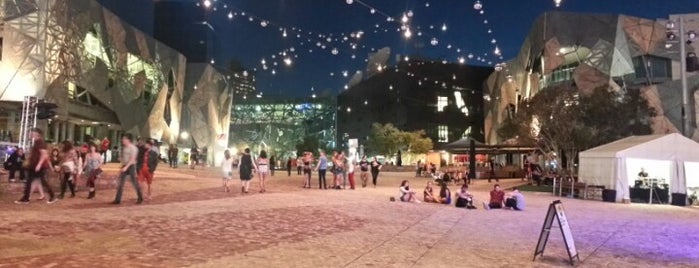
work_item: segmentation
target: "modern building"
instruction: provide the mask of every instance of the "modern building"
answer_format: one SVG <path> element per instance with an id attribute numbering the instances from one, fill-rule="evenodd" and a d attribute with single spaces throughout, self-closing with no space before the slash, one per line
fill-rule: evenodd
<path id="1" fill-rule="evenodd" d="M 116 144 L 121 133 L 131 133 L 137 136 L 154 138 L 168 144 L 194 143 L 201 147 L 209 147 L 211 161 L 227 147 L 227 138 L 220 138 L 227 133 L 232 95 L 226 77 L 210 66 L 199 64 L 190 64 L 184 55 L 129 24 L 94 0 L 41 1 L 37 0 L 4 1 L 2 12 L 3 27 L 0 31 L 2 42 L 0 69 L 0 129 L 14 133 L 19 133 L 22 101 L 27 96 L 33 96 L 58 104 L 57 115 L 49 120 L 39 120 L 38 125 L 47 130 L 47 138 L 56 141 L 67 140 L 84 141 L 87 136 L 100 138 L 108 137 Z"/>
<path id="2" fill-rule="evenodd" d="M 686 55 L 680 55 L 679 35 L 690 37 L 690 31 L 699 32 L 699 14 L 683 15 L 686 32 L 680 34 L 678 28 L 679 16 L 671 16 L 671 20 L 665 19 L 649 19 L 615 14 L 589 14 L 562 12 L 549 12 L 542 15 L 535 21 L 517 56 L 507 62 L 501 71 L 494 73 L 487 79 L 485 133 L 487 142 L 493 144 L 502 142 L 502 138 L 498 137 L 497 130 L 521 99 L 531 98 L 539 92 L 553 86 L 566 85 L 576 88 L 582 95 L 602 86 L 608 86 L 617 90 L 639 90 L 657 112 L 657 116 L 652 119 L 652 127 L 655 133 L 683 132 L 683 97 L 681 76 L 684 71 L 687 75 L 690 106 L 686 113 L 691 120 L 689 132 L 694 140 L 699 140 L 696 121 L 699 101 L 699 73 L 680 69 L 681 58 L 695 62 L 699 40 L 688 43 Z"/>
<path id="3" fill-rule="evenodd" d="M 231 80 L 233 88 L 234 95 L 239 99 L 246 99 L 249 97 L 255 97 L 257 91 L 256 84 L 256 80 L 255 73 L 251 71 L 247 70 L 242 71 L 233 73 L 231 76 Z"/>
<path id="4" fill-rule="evenodd" d="M 323 96 L 293 99 L 283 97 L 265 96 L 260 98 L 254 97 L 249 97 L 245 99 L 237 99 L 232 111 L 234 115 L 230 127 L 231 142 L 240 150 L 250 148 L 256 151 L 265 149 L 278 156 L 289 156 L 295 153 L 297 144 L 301 143 L 305 137 L 312 137 L 318 140 L 319 146 L 326 148 L 335 148 L 335 98 L 328 95 Z"/>
<path id="5" fill-rule="evenodd" d="M 163 0 L 155 2 L 155 12 L 154 35 L 156 39 L 170 46 L 176 50 L 181 52 L 188 60 L 188 62 L 209 63 L 214 58 L 217 44 L 216 41 L 215 30 L 208 20 L 208 11 L 197 5 L 198 1 L 187 1 Z"/>
<path id="6" fill-rule="evenodd" d="M 484 82 L 493 71 L 491 67 L 482 67 L 423 60 L 412 60 L 407 62 L 403 61 L 396 66 L 384 68 L 378 73 L 343 92 L 338 97 L 338 143 L 345 145 L 348 139 L 358 139 L 361 144 L 367 140 L 373 123 L 390 123 L 404 131 L 424 130 L 433 141 L 437 149 L 446 144 L 465 137 L 471 137 L 477 140 L 483 140 L 483 109 L 482 105 Z"/>

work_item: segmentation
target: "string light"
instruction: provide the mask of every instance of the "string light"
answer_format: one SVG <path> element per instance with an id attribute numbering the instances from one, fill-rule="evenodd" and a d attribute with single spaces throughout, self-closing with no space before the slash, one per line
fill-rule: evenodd
<path id="1" fill-rule="evenodd" d="M 562 2 L 562 0 L 554 0 L 555 7 L 560 7 Z"/>
<path id="2" fill-rule="evenodd" d="M 211 5 L 212 4 L 210 0 L 204 0 L 203 3 L 204 7 L 209 8 Z"/>
<path id="3" fill-rule="evenodd" d="M 475 1 L 474 5 L 473 6 L 474 9 L 477 10 L 481 10 L 483 6 L 481 2 L 479 1 Z"/>

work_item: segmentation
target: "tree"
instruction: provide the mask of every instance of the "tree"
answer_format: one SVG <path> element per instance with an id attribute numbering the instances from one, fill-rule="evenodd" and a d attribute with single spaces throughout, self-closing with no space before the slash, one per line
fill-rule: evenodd
<path id="1" fill-rule="evenodd" d="M 383 125 L 378 123 L 374 123 L 367 143 L 367 149 L 374 153 L 388 156 L 392 156 L 400 150 L 414 154 L 421 154 L 426 153 L 434 147 L 431 139 L 425 136 L 424 130 L 421 130 L 412 132 L 402 131 L 398 129 L 391 124 L 387 124 Z"/>
<path id="2" fill-rule="evenodd" d="M 589 95 L 581 94 L 574 88 L 564 86 L 544 89 L 532 98 L 521 102 L 518 110 L 512 117 L 505 120 L 503 125 L 498 129 L 498 135 L 503 139 L 512 138 L 529 139 L 537 141 L 544 152 L 555 152 L 568 158 L 566 169 L 572 170 L 573 159 L 577 156 L 578 152 L 584 150 L 632 135 L 645 135 L 651 133 L 650 118 L 655 116 L 655 112 L 640 94 L 639 90 L 614 91 L 606 87 L 595 88 Z"/>
<path id="3" fill-rule="evenodd" d="M 400 132 L 400 140 L 403 145 L 399 147 L 409 153 L 416 154 L 423 154 L 428 152 L 433 149 L 433 143 L 431 139 L 425 135 L 425 130 L 418 130 L 420 131 L 408 132 Z"/>
<path id="4" fill-rule="evenodd" d="M 297 155 L 300 156 L 305 152 L 316 152 L 320 147 L 319 143 L 317 138 L 310 136 L 305 136 L 302 141 L 301 143 L 296 144 Z"/>
<path id="5" fill-rule="evenodd" d="M 376 154 L 387 155 L 393 155 L 393 153 L 397 152 L 399 143 L 399 135 L 400 131 L 391 124 L 387 124 L 383 125 L 379 123 L 374 123 L 370 132 L 367 144 L 368 150 Z"/>

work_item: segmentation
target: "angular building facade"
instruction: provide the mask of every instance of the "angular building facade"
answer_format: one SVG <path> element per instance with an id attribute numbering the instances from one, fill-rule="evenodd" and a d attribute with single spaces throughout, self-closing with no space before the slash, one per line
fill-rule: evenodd
<path id="1" fill-rule="evenodd" d="M 668 41 L 668 23 L 668 19 L 647 19 L 623 15 L 601 14 L 586 14 L 562 12 L 550 12 L 542 15 L 536 20 L 517 57 L 508 61 L 501 71 L 493 73 L 488 79 L 485 100 L 485 135 L 488 143 L 495 144 L 503 141 L 497 134 L 497 130 L 507 117 L 511 108 L 516 106 L 519 100 L 532 97 L 540 91 L 552 86 L 569 85 L 584 94 L 598 87 L 607 86 L 616 90 L 639 90 L 658 114 L 651 122 L 655 133 L 683 132 L 682 109 L 682 95 L 680 59 L 688 56 L 679 54 L 680 43 L 675 40 Z M 687 72 L 691 107 L 688 113 L 692 119 L 690 132 L 695 140 L 699 140 L 696 121 L 699 101 L 699 73 Z M 690 16 L 694 17 L 694 24 L 688 23 L 685 28 L 699 30 L 699 14 L 685 15 L 685 19 Z M 687 52 L 697 52 L 697 40 L 687 45 Z"/>
<path id="2" fill-rule="evenodd" d="M 86 136 L 99 138 L 108 137 L 117 145 L 121 132 L 160 140 L 167 144 L 178 144 L 182 131 L 192 131 L 192 139 L 201 147 L 216 148 L 218 138 L 226 128 L 219 121 L 229 119 L 232 96 L 224 76 L 212 68 L 203 66 L 189 66 L 186 58 L 179 52 L 163 44 L 127 23 L 94 0 L 20 0 L 3 2 L 2 56 L 0 60 L 0 99 L 2 106 L 0 128 L 18 132 L 21 102 L 25 96 L 33 96 L 58 104 L 57 116 L 49 120 L 38 121 L 48 132 L 47 138 L 56 141 L 67 140 L 84 141 Z M 209 128 L 198 128 L 202 124 L 213 126 Z"/>
<path id="3" fill-rule="evenodd" d="M 320 96 L 316 98 L 304 98 L 292 99 L 281 97 L 265 96 L 261 98 L 249 97 L 245 99 L 238 99 L 233 106 L 233 112 L 234 116 L 230 126 L 231 139 L 237 141 L 238 151 L 248 147 L 257 152 L 262 149 L 267 150 L 270 154 L 285 158 L 294 155 L 297 144 L 303 142 L 304 137 L 311 137 L 318 140 L 320 148 L 335 148 L 335 99 L 329 96 Z"/>
<path id="4" fill-rule="evenodd" d="M 343 145 L 350 139 L 358 139 L 360 143 L 364 144 L 370 133 L 373 123 L 389 123 L 404 131 L 424 130 L 439 150 L 445 144 L 467 137 L 483 141 L 483 108 L 482 103 L 484 82 L 493 71 L 490 67 L 473 66 L 424 60 L 412 60 L 407 62 L 402 61 L 395 66 L 387 68 L 341 93 L 338 97 L 338 144 Z"/>

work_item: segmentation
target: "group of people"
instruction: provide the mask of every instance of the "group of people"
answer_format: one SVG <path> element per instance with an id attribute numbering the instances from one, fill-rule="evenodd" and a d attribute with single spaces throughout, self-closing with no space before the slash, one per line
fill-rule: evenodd
<path id="1" fill-rule="evenodd" d="M 303 188 L 312 189 L 312 174 L 314 170 L 318 175 L 318 189 L 328 189 L 327 178 L 328 171 L 332 176 L 332 184 L 329 189 L 345 189 L 348 181 L 351 190 L 356 189 L 355 174 L 358 168 L 360 179 L 362 184 L 362 188 L 367 187 L 369 176 L 371 174 L 373 187 L 375 188 L 378 182 L 378 175 L 383 165 L 382 165 L 375 156 L 372 161 L 368 161 L 366 156 L 362 156 L 361 160 L 357 161 L 354 157 L 346 157 L 344 152 L 340 152 L 334 151 L 332 156 L 329 160 L 324 151 L 321 151 L 318 158 L 316 160 L 311 152 L 306 152 L 295 161 L 291 158 L 288 159 L 286 166 L 288 176 L 291 176 L 292 166 L 296 163 L 298 175 L 304 174 Z"/>
<path id="2" fill-rule="evenodd" d="M 415 191 L 410 189 L 409 180 L 403 180 L 399 188 L 399 200 L 403 202 L 412 202 L 419 203 L 423 202 L 430 203 L 436 203 L 450 205 L 452 202 L 452 194 L 446 183 L 441 182 L 440 185 L 439 195 L 435 194 L 432 181 L 428 181 L 423 193 L 423 201 L 419 200 Z M 524 197 L 515 186 L 509 194 L 505 194 L 497 183 L 490 193 L 490 200 L 483 203 L 485 210 L 506 208 L 520 211 L 525 209 L 525 201 Z M 464 182 L 458 192 L 454 196 L 455 200 L 455 206 L 460 208 L 475 209 L 474 203 L 474 196 L 469 191 L 469 185 Z"/>
<path id="3" fill-rule="evenodd" d="M 27 171 L 23 194 L 15 203 L 20 204 L 29 204 L 31 193 L 36 192 L 40 194 L 39 200 L 45 200 L 44 189 L 49 196 L 47 203 L 51 204 L 65 197 L 66 191 L 70 191 L 70 198 L 76 197 L 76 188 L 78 179 L 84 176 L 88 190 L 87 199 L 93 199 L 96 195 L 96 181 L 99 175 L 103 172 L 102 168 L 105 161 L 103 147 L 109 148 L 109 144 L 102 143 L 101 146 L 92 142 L 87 143 L 82 146 L 75 146 L 71 141 L 65 141 L 55 148 L 51 149 L 49 154 L 49 147 L 43 138 L 43 133 L 41 129 L 35 128 L 30 131 L 33 142 L 28 158 L 25 157 L 23 148 L 18 149 L 15 156 L 11 158 L 10 171 Z M 126 177 L 130 176 L 138 197 L 137 203 L 144 202 L 137 179 L 147 187 L 147 194 L 146 198 L 150 198 L 153 174 L 158 163 L 158 153 L 152 140 L 142 140 L 137 146 L 132 143 L 133 139 L 130 134 L 126 134 L 122 137 L 121 166 L 116 196 L 113 204 L 120 204 L 123 187 Z M 60 191 L 56 197 L 48 182 L 49 176 L 55 173 L 59 181 Z"/>

